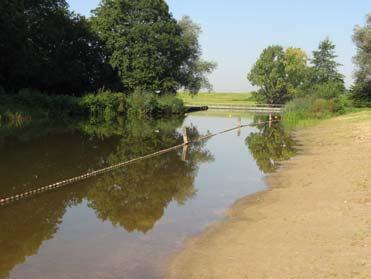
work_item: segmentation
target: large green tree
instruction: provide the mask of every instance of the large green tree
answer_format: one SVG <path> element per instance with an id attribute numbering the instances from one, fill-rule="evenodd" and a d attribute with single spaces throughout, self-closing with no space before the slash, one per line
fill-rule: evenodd
<path id="1" fill-rule="evenodd" d="M 355 84 L 353 88 L 353 97 L 358 105 L 371 105 L 371 13 L 367 15 L 367 20 L 365 26 L 356 26 L 354 32 L 353 39 L 356 45 L 357 49 L 357 53 L 354 58 L 354 62 L 356 65 L 355 80 L 356 78 Z"/>
<path id="2" fill-rule="evenodd" d="M 174 93 L 182 87 L 194 93 L 199 91 L 201 87 L 208 86 L 205 74 L 211 72 L 215 64 L 201 60 L 201 50 L 198 39 L 201 29 L 186 16 L 178 23 L 169 12 L 169 8 L 164 0 L 102 0 L 98 8 L 94 10 L 91 20 L 93 28 L 104 42 L 107 48 L 110 64 L 116 69 L 125 88 L 130 92 L 139 89 L 145 91 L 167 93 Z"/>
<path id="3" fill-rule="evenodd" d="M 294 96 L 301 85 L 307 72 L 307 56 L 301 49 L 295 48 L 289 48 L 285 50 L 280 46 L 270 46 L 264 50 L 248 75 L 248 78 L 252 85 L 259 87 L 257 94 L 258 101 L 267 102 L 271 104 L 282 103 L 286 102 Z"/>
<path id="4" fill-rule="evenodd" d="M 67 3 L 63 0 L 5 0 L 0 2 L 0 50 L 1 54 L 0 63 L 0 85 L 6 89 L 15 91 L 25 87 L 53 93 L 58 93 L 79 95 L 87 91 L 95 90 L 107 84 L 107 80 L 114 81 L 114 75 L 109 65 L 105 61 L 105 55 L 103 51 L 103 47 L 98 38 L 92 31 L 86 19 L 82 17 L 69 12 Z"/>
<path id="5" fill-rule="evenodd" d="M 338 67 L 342 65 L 336 62 L 337 56 L 335 52 L 335 46 L 327 37 L 325 40 L 321 41 L 317 49 L 319 50 L 313 51 L 313 57 L 311 61 L 313 65 L 312 72 L 312 82 L 319 84 L 319 83 L 336 82 L 344 83 L 344 77 L 340 72 L 339 74 Z"/>
<path id="6" fill-rule="evenodd" d="M 177 90 L 179 77 L 179 69 L 186 57 L 186 53 L 182 41 L 181 34 L 182 30 L 170 13 L 168 6 L 164 0 L 102 0 L 98 8 L 93 11 L 93 16 L 91 20 L 93 28 L 104 42 L 108 51 L 110 64 L 117 70 L 125 88 L 130 91 L 137 89 L 156 91 L 160 90 L 166 92 Z"/>

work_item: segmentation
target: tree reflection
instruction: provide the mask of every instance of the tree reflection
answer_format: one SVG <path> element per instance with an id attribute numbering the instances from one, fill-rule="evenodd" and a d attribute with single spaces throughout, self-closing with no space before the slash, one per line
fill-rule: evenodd
<path id="1" fill-rule="evenodd" d="M 44 241 L 53 238 L 54 234 L 58 231 L 62 218 L 65 213 L 67 207 L 80 203 L 86 192 L 85 187 L 79 188 L 71 188 L 66 191 L 62 191 L 54 192 L 39 196 L 36 198 L 19 202 L 15 204 L 0 208 L 0 278 L 8 278 L 10 272 L 16 265 L 25 261 L 27 256 L 33 255 L 37 253 L 39 248 Z"/>
<path id="2" fill-rule="evenodd" d="M 280 122 L 272 122 L 271 125 L 267 124 L 259 124 L 259 122 L 263 122 L 268 120 L 268 117 L 258 116 L 254 118 L 254 122 L 257 126 L 258 132 L 251 133 L 246 139 L 245 141 L 259 168 L 263 173 L 270 173 L 275 171 L 279 166 L 282 161 L 286 160 L 295 155 L 294 141 L 290 135 L 286 133 Z"/>
<path id="3" fill-rule="evenodd" d="M 147 160 L 141 161 L 94 179 L 81 182 L 73 187 L 67 187 L 54 192 L 47 193 L 0 208 L 0 278 L 7 278 L 14 266 L 25 261 L 27 256 L 36 255 L 43 242 L 54 237 L 68 207 L 76 205 L 87 198 L 91 207 L 95 210 L 98 217 L 104 220 L 110 220 L 113 224 L 121 226 L 130 232 L 135 230 L 145 232 L 151 229 L 162 216 L 167 205 L 172 201 L 183 203 L 195 195 L 194 180 L 200 162 L 206 162 L 213 159 L 202 143 L 189 146 L 187 161 L 182 160 L 182 149 Z M 109 126 L 95 125 L 89 122 L 74 123 L 67 129 L 50 129 L 42 135 L 35 133 L 31 130 L 25 134 L 14 133 L 2 138 L 0 150 L 4 158 L 0 162 L 0 192 L 1 196 L 22 192 L 30 187 L 40 187 L 57 179 L 71 177 L 91 169 L 95 169 L 120 162 L 169 147 L 182 142 L 182 136 L 179 130 L 185 118 L 173 118 L 160 120 L 122 120 Z M 30 183 L 29 178 L 34 174 L 38 175 L 38 184 Z M 198 133 L 196 128 L 190 127 L 190 137 L 197 137 Z M 18 153 L 23 156 L 13 156 Z M 40 156 L 45 153 L 49 156 Z"/>
<path id="4" fill-rule="evenodd" d="M 182 149 L 177 150 L 157 157 L 135 163 L 127 167 L 108 174 L 97 181 L 90 189 L 88 194 L 89 206 L 95 210 L 99 218 L 110 221 L 113 225 L 121 226 L 130 232 L 137 231 L 145 233 L 151 230 L 155 224 L 163 215 L 165 209 L 172 200 L 181 204 L 195 195 L 194 181 L 200 162 L 207 162 L 213 160 L 211 154 L 205 150 L 202 143 L 191 144 L 188 151 L 190 160 L 186 161 L 182 160 Z M 150 153 L 179 143 L 182 139 L 182 135 L 174 130 L 163 128 L 154 133 L 149 133 L 141 130 L 133 137 L 123 138 L 115 153 L 109 157 L 112 164 L 124 161 L 132 157 Z M 188 130 L 191 137 L 198 137 L 197 131 L 194 127 Z M 132 144 L 138 141 L 142 144 Z"/>

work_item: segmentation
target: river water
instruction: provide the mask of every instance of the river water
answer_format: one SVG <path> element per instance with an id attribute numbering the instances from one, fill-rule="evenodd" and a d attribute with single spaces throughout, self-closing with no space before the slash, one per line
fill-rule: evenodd
<path id="1" fill-rule="evenodd" d="M 0 278 L 40 279 L 45 278 L 61 279 L 68 278 L 162 278 L 167 263 L 174 252 L 181 248 L 184 240 L 203 231 L 211 223 L 221 219 L 225 210 L 241 197 L 263 190 L 266 186 L 264 180 L 265 175 L 276 170 L 281 161 L 294 155 L 293 141 L 279 123 L 271 126 L 259 125 L 219 135 L 201 143 L 193 144 L 185 152 L 181 149 L 130 165 L 121 169 L 21 201 L 0 207 Z M 0 198 L 20 193 L 97 169 L 166 148 L 182 142 L 182 127 L 188 127 L 190 139 L 236 126 L 239 116 L 243 124 L 254 123 L 265 118 L 264 116 L 226 112 L 204 112 L 190 115 L 186 117 L 157 120 L 122 120 L 109 124 L 98 124 L 93 121 L 84 121 L 69 123 L 32 123 L 19 128 L 0 126 Z"/>

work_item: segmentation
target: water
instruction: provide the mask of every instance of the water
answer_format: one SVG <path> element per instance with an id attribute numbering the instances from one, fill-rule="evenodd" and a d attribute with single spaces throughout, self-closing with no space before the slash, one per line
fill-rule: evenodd
<path id="1" fill-rule="evenodd" d="M 185 238 L 201 232 L 209 223 L 222 219 L 224 211 L 240 198 L 265 188 L 264 176 L 278 167 L 280 161 L 293 155 L 292 140 L 279 125 L 259 125 L 253 128 L 245 128 L 218 136 L 201 143 L 191 145 L 185 153 L 181 149 L 153 158 L 135 163 L 125 168 L 74 184 L 54 192 L 47 193 L 0 208 L 0 278 L 56 278 L 162 278 L 167 261 L 176 250 L 180 249 Z M 181 127 L 188 126 L 191 138 L 236 126 L 238 114 L 205 112 L 189 115 L 186 119 L 180 118 L 152 121 L 120 121 L 114 124 L 98 125 L 89 122 L 63 123 L 37 123 L 18 129 L 0 128 L 0 197 L 16 194 L 67 178 L 156 151 L 182 142 Z M 260 117 L 251 115 L 241 115 L 243 125 L 255 121 Z"/>

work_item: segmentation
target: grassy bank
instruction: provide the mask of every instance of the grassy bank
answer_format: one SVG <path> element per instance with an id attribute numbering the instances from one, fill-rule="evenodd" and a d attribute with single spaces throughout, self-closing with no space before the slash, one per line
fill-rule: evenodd
<path id="1" fill-rule="evenodd" d="M 183 100 L 186 105 L 214 105 L 218 104 L 225 105 L 247 105 L 256 104 L 251 93 L 200 93 L 194 96 L 187 93 L 178 93 L 178 97 Z"/>
<path id="2" fill-rule="evenodd" d="M 123 93 L 105 92 L 101 92 L 98 94 L 89 94 L 82 97 L 77 97 L 62 95 L 48 95 L 28 90 L 24 90 L 16 94 L 0 95 L 0 122 L 10 121 L 34 118 L 39 119 L 50 119 L 83 116 L 89 116 L 99 120 L 108 121 L 112 120 L 120 116 L 128 115 L 145 116 L 163 116 L 184 113 L 184 106 L 182 100 L 172 95 L 157 96 L 154 94 L 137 92 L 129 95 Z"/>
<path id="3" fill-rule="evenodd" d="M 324 120 L 337 116 L 354 112 L 363 111 L 371 111 L 371 108 L 356 108 L 351 101 L 347 96 L 343 95 L 336 98 L 326 99 L 324 98 L 308 97 L 297 98 L 287 103 L 284 108 L 283 117 L 283 122 L 286 128 L 291 129 L 300 128 L 314 125 Z"/>

